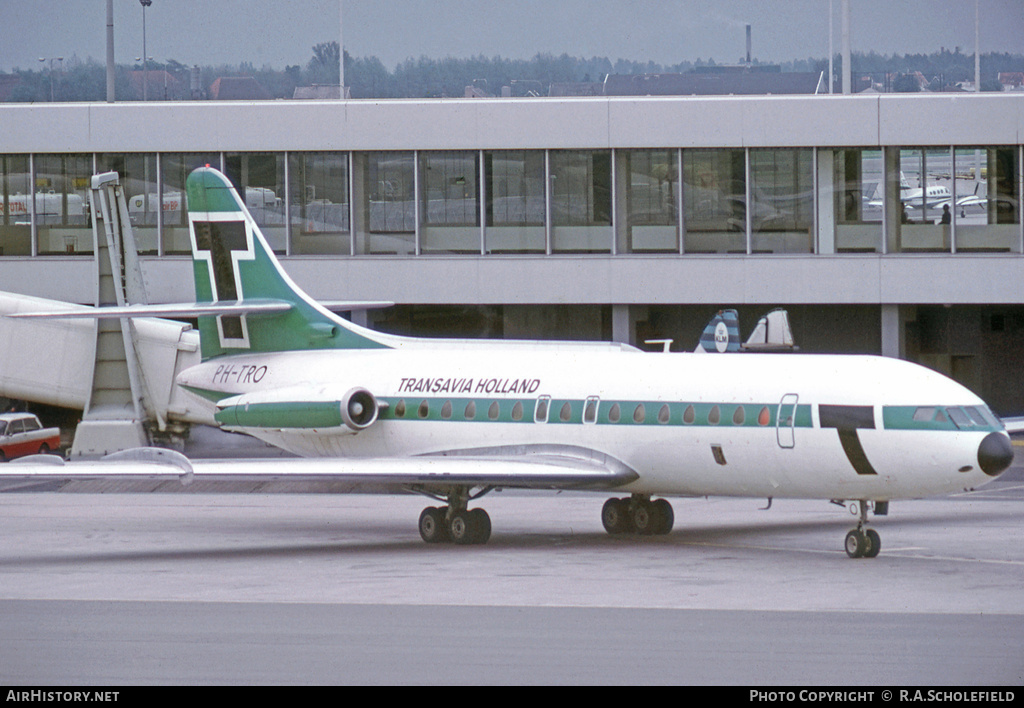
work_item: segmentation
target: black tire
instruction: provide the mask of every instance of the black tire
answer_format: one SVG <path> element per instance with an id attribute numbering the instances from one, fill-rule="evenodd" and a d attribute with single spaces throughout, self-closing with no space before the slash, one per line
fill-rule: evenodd
<path id="1" fill-rule="evenodd" d="M 489 516 L 485 510 L 481 508 L 477 508 L 468 512 L 473 529 L 474 538 L 473 543 L 478 544 L 486 544 L 491 536 L 492 526 Z"/>
<path id="2" fill-rule="evenodd" d="M 658 521 L 655 534 L 662 535 L 670 533 L 674 524 L 674 512 L 670 503 L 664 499 L 657 499 L 651 503 Z"/>
<path id="3" fill-rule="evenodd" d="M 625 533 L 629 531 L 631 527 L 628 506 L 628 500 L 615 498 L 611 498 L 606 501 L 602 509 L 601 517 L 605 530 L 610 534 L 615 535 Z"/>
<path id="4" fill-rule="evenodd" d="M 845 549 L 849 557 L 854 558 L 858 558 L 863 557 L 867 546 L 867 541 L 865 535 L 858 529 L 854 529 L 847 534 L 845 540 Z"/>
<path id="5" fill-rule="evenodd" d="M 469 511 L 463 511 L 453 515 L 449 523 L 449 533 L 453 542 L 458 545 L 470 545 L 475 543 L 475 519 Z"/>
<path id="6" fill-rule="evenodd" d="M 865 534 L 866 547 L 864 551 L 863 557 L 868 558 L 874 558 L 878 556 L 881 547 L 880 536 L 874 529 L 868 529 Z"/>
<path id="7" fill-rule="evenodd" d="M 448 530 L 448 526 L 445 509 L 437 507 L 427 507 L 421 513 L 419 520 L 419 530 L 422 540 L 428 543 L 441 543 L 450 540 Z"/>
<path id="8" fill-rule="evenodd" d="M 654 535 L 659 527 L 658 520 L 658 515 L 651 501 L 641 500 L 631 505 L 630 510 L 630 517 L 633 526 L 638 534 L 643 535 Z"/>

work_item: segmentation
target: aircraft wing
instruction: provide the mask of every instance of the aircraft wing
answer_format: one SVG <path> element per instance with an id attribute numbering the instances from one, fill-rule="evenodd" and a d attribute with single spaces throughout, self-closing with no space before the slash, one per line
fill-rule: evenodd
<path id="1" fill-rule="evenodd" d="M 14 483 L 85 481 L 158 481 L 179 480 L 184 486 L 196 481 L 260 483 L 275 482 L 343 482 L 353 486 L 395 491 L 446 490 L 454 486 L 547 489 L 600 489 L 621 486 L 637 479 L 638 475 L 621 464 L 576 454 L 554 453 L 517 456 L 509 455 L 438 455 L 403 458 L 289 458 L 237 460 L 190 460 L 180 453 L 162 449 L 145 448 L 113 454 L 99 460 L 67 462 L 55 455 L 35 455 L 15 460 L 3 466 L 0 476 L 0 485 L 9 486 Z"/>
<path id="2" fill-rule="evenodd" d="M 1002 418 L 1001 420 L 1007 432 L 1011 434 L 1024 432 L 1024 417 L 1011 417 L 1009 418 Z"/>

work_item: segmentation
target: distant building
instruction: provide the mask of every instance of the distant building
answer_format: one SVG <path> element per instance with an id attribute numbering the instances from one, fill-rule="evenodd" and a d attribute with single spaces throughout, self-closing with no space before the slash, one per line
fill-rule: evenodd
<path id="1" fill-rule="evenodd" d="M 737 70 L 729 67 L 722 67 L 715 71 L 698 71 L 680 74 L 666 74 L 608 75 L 604 83 L 604 96 L 707 95 L 767 95 L 827 93 L 827 87 L 820 73 Z"/>
<path id="2" fill-rule="evenodd" d="M 1000 72 L 998 75 L 998 81 L 1003 87 L 1003 91 L 1019 91 L 1024 90 L 1024 72 Z"/>
<path id="3" fill-rule="evenodd" d="M 341 97 L 341 87 L 338 85 L 313 85 L 309 86 L 295 87 L 293 94 L 293 99 L 300 100 L 339 100 Z M 345 98 L 351 98 L 350 87 L 345 87 Z"/>
<path id="4" fill-rule="evenodd" d="M 273 96 L 251 76 L 249 77 L 221 77 L 215 80 L 210 88 L 209 96 L 210 100 L 270 100 Z"/>
<path id="5" fill-rule="evenodd" d="M 21 84 L 21 80 L 19 76 L 14 73 L 9 75 L 0 75 L 0 102 L 10 101 L 15 90 Z"/>
<path id="6" fill-rule="evenodd" d="M 141 99 L 144 94 L 144 83 L 148 83 L 148 90 L 146 94 L 150 100 L 176 100 L 183 97 L 181 83 L 174 75 L 165 70 L 152 69 L 148 71 L 134 70 L 129 72 L 129 79 L 133 88 Z"/>

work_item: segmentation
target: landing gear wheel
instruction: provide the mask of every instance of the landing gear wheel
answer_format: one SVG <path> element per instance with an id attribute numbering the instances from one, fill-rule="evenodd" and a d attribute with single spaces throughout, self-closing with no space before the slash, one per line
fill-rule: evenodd
<path id="1" fill-rule="evenodd" d="M 625 499 L 610 498 L 606 501 L 602 509 L 601 519 L 605 529 L 610 534 L 615 535 L 625 533 L 631 530 L 631 523 L 629 511 L 629 501 Z"/>
<path id="2" fill-rule="evenodd" d="M 653 535 L 658 533 L 659 525 L 659 515 L 655 509 L 654 505 L 648 500 L 639 500 L 631 506 L 630 512 L 632 523 L 637 533 L 641 535 Z"/>
<path id="3" fill-rule="evenodd" d="M 422 540 L 428 543 L 439 543 L 451 540 L 448 531 L 448 524 L 446 518 L 446 509 L 437 507 L 427 507 L 421 513 L 419 520 L 419 530 Z"/>
<path id="4" fill-rule="evenodd" d="M 652 502 L 652 506 L 656 514 L 658 522 L 655 533 L 659 535 L 664 535 L 670 533 L 674 524 L 674 512 L 670 503 L 664 499 L 658 499 Z"/>
<path id="5" fill-rule="evenodd" d="M 482 508 L 455 513 L 452 517 L 449 524 L 449 531 L 452 541 L 459 545 L 483 544 L 489 540 L 491 529 L 491 524 L 489 516 Z"/>
<path id="6" fill-rule="evenodd" d="M 863 557 L 868 549 L 868 542 L 865 535 L 858 529 L 854 529 L 847 534 L 845 540 L 845 549 L 849 557 L 854 558 L 858 558 Z"/>
<path id="7" fill-rule="evenodd" d="M 874 529 L 869 529 L 864 532 L 867 547 L 864 552 L 863 556 L 866 558 L 875 558 L 879 554 L 881 544 L 879 535 Z"/>
<path id="8" fill-rule="evenodd" d="M 483 544 L 487 543 L 490 537 L 492 529 L 491 521 L 486 511 L 480 507 L 468 512 L 473 519 L 472 523 L 475 527 L 475 543 L 479 544 Z"/>

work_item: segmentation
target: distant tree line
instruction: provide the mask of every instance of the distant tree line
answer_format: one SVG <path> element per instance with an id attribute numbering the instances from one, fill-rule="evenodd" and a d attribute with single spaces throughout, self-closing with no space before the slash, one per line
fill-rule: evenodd
<path id="1" fill-rule="evenodd" d="M 376 57 L 353 57 L 345 52 L 345 82 L 354 98 L 410 98 L 463 96 L 467 85 L 492 95 L 500 95 L 502 87 L 511 87 L 514 95 L 546 95 L 552 83 L 601 82 L 607 74 L 681 73 L 716 64 L 713 59 L 680 62 L 672 65 L 597 57 L 586 58 L 540 53 L 527 60 L 479 56 L 467 58 L 409 58 L 390 70 Z M 149 98 L 176 100 L 202 97 L 218 76 L 252 76 L 275 98 L 291 98 L 297 86 L 339 85 L 338 42 L 316 44 L 306 66 L 286 66 L 283 70 L 265 66 L 260 69 L 249 63 L 192 68 L 178 61 L 150 62 Z M 100 101 L 106 98 L 106 65 L 91 59 L 83 61 L 74 57 L 35 69 L 0 74 L 0 97 L 7 101 L 66 101 Z M 890 90 L 920 90 L 920 83 L 900 78 L 920 71 L 931 91 L 974 80 L 974 56 L 955 49 L 928 54 L 882 55 L 873 52 L 852 54 L 853 74 L 887 78 Z M 1000 90 L 997 72 L 1024 72 L 1024 54 L 990 53 L 981 55 L 982 90 Z M 142 100 L 141 63 L 117 66 L 116 94 L 119 101 Z M 782 63 L 782 71 L 827 72 L 828 59 L 812 58 Z M 841 75 L 841 56 L 834 61 L 836 76 Z"/>

